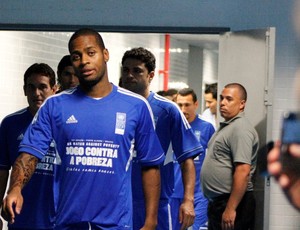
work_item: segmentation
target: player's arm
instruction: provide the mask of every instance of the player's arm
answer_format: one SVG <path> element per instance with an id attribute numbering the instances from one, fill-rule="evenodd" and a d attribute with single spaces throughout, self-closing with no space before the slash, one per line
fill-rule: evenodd
<path id="1" fill-rule="evenodd" d="M 20 213 L 22 208 L 23 202 L 23 198 L 21 192 L 22 189 L 27 183 L 29 181 L 35 170 L 38 160 L 36 157 L 26 153 L 22 153 L 16 160 L 13 167 L 10 180 L 10 184 L 7 195 L 3 201 L 3 211 L 2 215 L 5 219 L 11 223 L 14 223 L 15 215 Z"/>
<path id="2" fill-rule="evenodd" d="M 145 199 L 146 215 L 145 223 L 142 229 L 145 230 L 155 230 L 158 222 L 157 218 L 158 214 L 158 208 L 160 193 L 160 173 L 159 166 L 155 166 L 151 167 L 143 167 L 142 170 L 142 178 L 144 195 Z"/>
<path id="3" fill-rule="evenodd" d="M 222 225 L 223 229 L 229 228 L 228 229 L 234 228 L 234 223 L 236 216 L 236 210 L 246 191 L 250 173 L 251 166 L 249 164 L 241 163 L 235 163 L 235 169 L 234 173 L 233 178 L 232 190 L 228 201 L 224 212 L 222 218 Z"/>
<path id="4" fill-rule="evenodd" d="M 195 170 L 194 163 L 192 158 L 188 158 L 181 163 L 181 167 L 182 177 L 184 189 L 184 194 L 183 201 L 180 207 L 179 218 L 179 220 L 181 224 L 181 229 L 186 229 L 194 223 L 195 214 L 194 209 L 194 199 L 195 175 Z"/>

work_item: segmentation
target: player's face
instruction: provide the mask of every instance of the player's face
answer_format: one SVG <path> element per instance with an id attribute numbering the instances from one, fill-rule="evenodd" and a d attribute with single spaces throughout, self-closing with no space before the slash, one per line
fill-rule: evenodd
<path id="1" fill-rule="evenodd" d="M 207 93 L 209 94 L 204 94 L 205 102 L 206 107 L 209 108 L 212 114 L 216 114 L 217 110 L 216 112 L 217 108 L 217 100 L 213 98 L 213 97 L 212 93 Z"/>
<path id="2" fill-rule="evenodd" d="M 72 41 L 70 49 L 71 59 L 75 72 L 78 77 L 80 84 L 84 86 L 89 86 L 91 87 L 102 81 L 108 81 L 106 63 L 109 59 L 109 54 L 107 49 L 101 48 L 97 42 L 95 37 L 92 35 L 86 35 L 78 37 Z"/>
<path id="3" fill-rule="evenodd" d="M 60 79 L 61 89 L 63 90 L 71 88 L 77 86 L 79 83 L 78 77 L 76 76 L 75 71 L 73 67 L 74 66 L 66 66 L 61 73 Z"/>
<path id="4" fill-rule="evenodd" d="M 178 105 L 188 121 L 190 123 L 195 119 L 196 115 L 196 111 L 198 107 L 198 101 L 194 102 L 193 99 L 192 95 L 183 96 L 178 94 L 177 96 L 177 100 L 176 101 Z"/>
<path id="5" fill-rule="evenodd" d="M 28 78 L 27 79 L 26 84 L 24 87 L 24 92 L 26 97 L 27 95 L 27 99 L 31 113 L 35 114 L 46 98 L 56 93 L 56 86 L 52 87 L 50 85 L 49 77 L 45 76 L 41 74 L 33 74 Z"/>
<path id="6" fill-rule="evenodd" d="M 220 96 L 220 104 L 219 102 L 220 109 L 220 113 L 223 118 L 227 121 L 234 117 L 240 112 L 244 109 L 245 105 L 245 100 L 242 100 L 238 88 L 224 88 Z"/>
<path id="7" fill-rule="evenodd" d="M 146 90 L 150 87 L 150 83 L 154 75 L 154 71 L 153 71 L 149 73 L 148 70 L 143 62 L 139 60 L 130 58 L 127 58 L 124 62 L 122 68 L 122 86 L 127 89 L 133 92 L 137 93 L 141 95 L 145 95 Z"/>

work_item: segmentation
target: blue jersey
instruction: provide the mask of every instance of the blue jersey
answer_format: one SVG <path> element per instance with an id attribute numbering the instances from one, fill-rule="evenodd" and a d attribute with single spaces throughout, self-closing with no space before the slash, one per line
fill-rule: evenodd
<path id="1" fill-rule="evenodd" d="M 31 179 L 21 192 L 24 198 L 24 204 L 20 215 L 16 215 L 15 223 L 8 226 L 15 228 L 42 229 L 49 229 L 53 228 L 54 220 L 54 209 L 53 186 L 53 182 L 54 178 L 53 173 L 55 168 L 54 166 L 54 162 L 56 152 L 54 147 L 54 143 L 52 142 L 51 147 L 46 149 L 45 155 L 38 164 L 34 174 Z M 18 156 L 18 146 L 22 139 L 27 128 L 32 121 L 33 117 L 27 108 L 26 108 L 5 117 L 1 123 L 0 132 L 0 147 L 1 151 L 0 158 L 0 169 L 9 170 Z"/>
<path id="2" fill-rule="evenodd" d="M 201 119 L 197 116 L 194 121 L 190 123 L 191 126 L 196 136 L 204 149 L 204 151 L 206 151 L 208 143 L 215 130 L 212 124 L 208 122 Z M 196 172 L 195 191 L 195 197 L 203 195 L 202 194 L 200 183 L 200 174 L 205 155 L 206 154 L 202 154 L 194 158 L 194 163 Z M 180 166 L 176 160 L 175 159 L 174 169 L 175 167 L 174 174 L 179 176 L 176 176 L 174 195 L 173 193 L 172 197 L 179 198 L 183 198 L 183 194 L 184 194 L 182 182 L 181 171 Z"/>
<path id="3" fill-rule="evenodd" d="M 55 193 L 57 200 L 57 211 L 56 216 L 57 226 L 83 226 L 82 223 L 88 223 L 88 226 L 96 226 L 100 229 L 132 229 L 132 216 L 131 163 L 133 155 L 133 149 L 137 150 L 137 157 L 143 166 L 152 166 L 161 164 L 164 160 L 164 154 L 154 129 L 153 117 L 149 105 L 145 99 L 138 95 L 113 85 L 112 93 L 100 99 L 89 98 L 79 87 L 58 94 L 47 99 L 38 112 L 32 124 L 27 131 L 20 146 L 20 151 L 29 153 L 40 158 L 44 156 L 52 137 L 56 142 L 61 161 L 61 165 L 55 176 Z"/>
<path id="4" fill-rule="evenodd" d="M 206 154 L 202 154 L 194 158 L 194 163 L 196 172 L 196 176 L 194 196 L 194 208 L 196 216 L 192 228 L 195 229 L 206 226 L 207 220 L 207 209 L 208 201 L 204 196 L 201 190 L 200 181 L 200 174 L 205 155 Z M 198 117 L 196 117 L 194 121 L 190 123 L 191 126 L 194 132 L 205 151 L 206 151 L 208 143 L 215 130 L 212 124 L 203 120 Z M 171 209 L 174 210 L 179 209 L 182 200 L 184 196 L 184 191 L 182 181 L 181 170 L 180 166 L 174 158 L 174 175 L 176 175 L 175 188 L 172 198 Z M 178 220 L 179 220 L 178 213 L 178 211 L 175 211 L 173 221 L 173 229 L 180 229 L 181 225 Z M 180 202 L 177 201 L 180 200 Z"/>
<path id="5" fill-rule="evenodd" d="M 203 152 L 203 148 L 198 141 L 186 119 L 177 105 L 173 102 L 152 92 L 147 99 L 152 109 L 156 126 L 156 131 L 162 147 L 166 154 L 166 158 L 161 168 L 161 199 L 168 199 L 173 194 L 174 186 L 173 150 L 177 159 L 180 163 L 188 158 L 193 158 Z M 139 170 L 140 172 L 138 161 L 134 161 L 133 166 L 133 199 L 139 200 L 143 199 L 143 194 L 140 175 Z"/>

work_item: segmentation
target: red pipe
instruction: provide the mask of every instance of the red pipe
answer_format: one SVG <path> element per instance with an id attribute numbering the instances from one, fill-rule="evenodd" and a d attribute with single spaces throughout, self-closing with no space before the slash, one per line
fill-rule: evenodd
<path id="1" fill-rule="evenodd" d="M 164 91 L 168 90 L 169 73 L 170 59 L 170 36 L 171 35 L 167 34 L 165 36 L 165 47 L 164 64 L 164 70 L 161 70 L 158 72 L 164 74 L 163 89 Z"/>

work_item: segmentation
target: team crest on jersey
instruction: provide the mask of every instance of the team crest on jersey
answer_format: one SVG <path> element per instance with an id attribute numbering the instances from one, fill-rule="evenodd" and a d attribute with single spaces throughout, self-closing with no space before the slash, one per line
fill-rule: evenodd
<path id="1" fill-rule="evenodd" d="M 197 130 L 195 130 L 194 133 L 197 138 L 197 139 L 200 143 L 201 134 L 201 131 Z"/>
<path id="2" fill-rule="evenodd" d="M 126 114 L 124 113 L 117 112 L 116 117 L 115 133 L 116 134 L 124 135 L 125 128 L 126 122 Z"/>

